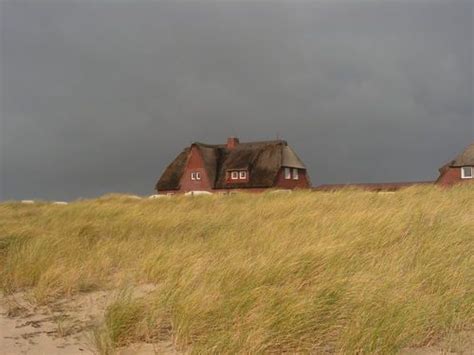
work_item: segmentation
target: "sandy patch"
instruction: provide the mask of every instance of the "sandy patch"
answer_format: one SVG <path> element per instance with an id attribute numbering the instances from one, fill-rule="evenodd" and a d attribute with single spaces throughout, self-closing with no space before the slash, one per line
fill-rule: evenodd
<path id="1" fill-rule="evenodd" d="M 85 294 L 79 294 L 44 305 L 37 305 L 29 301 L 27 294 L 21 293 L 0 297 L 0 354 L 46 354 L 50 355 L 61 354 L 93 354 L 97 353 L 92 340 L 91 329 L 102 320 L 106 308 L 116 297 L 117 292 L 107 291 L 98 291 Z M 170 340 L 156 344 L 133 344 L 129 347 L 117 351 L 120 355 L 143 354 L 178 354 Z M 154 286 L 144 285 L 134 289 L 133 297 L 139 297 L 154 290 Z"/>

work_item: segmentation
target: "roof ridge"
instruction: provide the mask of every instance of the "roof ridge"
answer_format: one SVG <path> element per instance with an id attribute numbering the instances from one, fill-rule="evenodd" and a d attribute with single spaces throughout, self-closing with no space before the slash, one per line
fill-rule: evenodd
<path id="1" fill-rule="evenodd" d="M 281 144 L 288 145 L 287 141 L 285 140 L 279 139 L 277 140 L 256 141 L 245 142 L 241 142 L 236 146 L 247 145 L 268 144 Z M 194 142 L 190 145 L 196 145 L 211 148 L 224 148 L 228 146 L 225 144 L 212 144 L 200 142 Z"/>
<path id="2" fill-rule="evenodd" d="M 217 148 L 224 147 L 227 145 L 223 144 L 211 144 L 199 142 L 194 142 L 190 145 L 196 145 L 211 148 Z"/>

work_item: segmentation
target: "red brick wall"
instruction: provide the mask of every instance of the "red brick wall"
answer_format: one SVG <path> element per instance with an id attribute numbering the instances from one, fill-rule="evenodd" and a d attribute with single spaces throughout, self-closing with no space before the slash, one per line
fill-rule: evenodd
<path id="1" fill-rule="evenodd" d="M 204 168 L 204 163 L 200 153 L 198 149 L 194 145 L 191 149 L 189 159 L 180 182 L 180 190 L 175 192 L 202 191 L 209 191 L 212 189 L 212 185 L 209 180 L 206 170 Z M 199 172 L 201 176 L 201 180 L 191 180 L 191 172 Z"/>
<path id="2" fill-rule="evenodd" d="M 447 186 L 455 184 L 460 182 L 464 180 L 461 177 L 461 170 L 462 169 L 458 168 L 449 167 L 444 170 L 436 182 L 438 184 Z"/>
<path id="3" fill-rule="evenodd" d="M 306 171 L 302 169 L 299 169 L 299 179 L 297 180 L 289 179 L 285 179 L 285 177 L 284 168 L 281 168 L 277 175 L 275 186 L 275 188 L 285 189 L 306 188 L 311 188 L 310 184 Z"/>

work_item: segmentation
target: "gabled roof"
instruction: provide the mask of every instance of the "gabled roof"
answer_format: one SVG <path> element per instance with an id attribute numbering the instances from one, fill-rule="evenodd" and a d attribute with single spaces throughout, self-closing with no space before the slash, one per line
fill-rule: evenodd
<path id="1" fill-rule="evenodd" d="M 287 145 L 283 147 L 282 154 L 282 166 L 294 168 L 297 168 L 306 169 L 305 165 L 303 163 L 292 148 Z"/>
<path id="2" fill-rule="evenodd" d="M 188 159 L 191 148 L 194 146 L 199 150 L 203 159 L 205 168 L 213 188 L 260 188 L 271 187 L 274 185 L 278 172 L 282 166 L 293 167 L 303 169 L 307 169 L 285 140 L 269 141 L 240 143 L 234 149 L 228 149 L 227 145 L 211 145 L 197 142 L 192 144 L 191 147 L 185 148 L 181 154 L 167 167 L 156 185 L 156 190 L 177 190 Z M 238 170 L 244 169 L 249 171 L 249 182 L 239 182 L 227 183 L 226 178 L 226 171 L 231 170 Z"/>

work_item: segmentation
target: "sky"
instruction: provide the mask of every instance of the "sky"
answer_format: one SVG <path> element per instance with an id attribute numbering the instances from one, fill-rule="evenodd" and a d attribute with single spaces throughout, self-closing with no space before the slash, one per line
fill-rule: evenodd
<path id="1" fill-rule="evenodd" d="M 474 2 L 468 0 L 352 1 L 328 0 L 272 2 L 268 1 L 165 1 L 98 0 L 16 1 L 0 0 L 0 200 L 17 199 L 72 200 L 114 192 L 152 195 L 155 183 L 164 169 L 184 147 L 193 142 L 222 143 L 232 134 L 242 141 L 286 139 L 306 164 L 313 184 L 432 180 L 438 176 L 438 168 L 464 149 L 474 139 L 473 40 Z"/>

